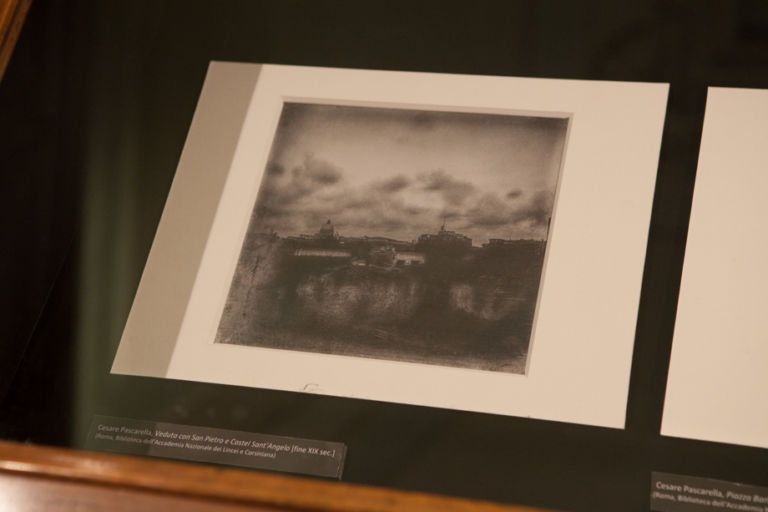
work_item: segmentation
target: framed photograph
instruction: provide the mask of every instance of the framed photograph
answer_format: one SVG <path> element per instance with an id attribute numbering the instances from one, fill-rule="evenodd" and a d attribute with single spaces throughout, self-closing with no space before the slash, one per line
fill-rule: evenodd
<path id="1" fill-rule="evenodd" d="M 667 90 L 667 85 L 448 75 L 212 62 L 161 222 L 114 364 L 112 372 L 345 396 L 623 428 L 636 316 Z"/>

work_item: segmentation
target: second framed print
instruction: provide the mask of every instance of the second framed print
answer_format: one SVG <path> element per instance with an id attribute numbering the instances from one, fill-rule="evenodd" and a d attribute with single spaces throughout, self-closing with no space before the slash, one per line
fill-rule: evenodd
<path id="1" fill-rule="evenodd" d="M 361 398 L 623 428 L 635 325 L 667 91 L 667 85 L 432 74 L 213 62 L 210 68 L 142 280 L 113 367 L 113 372 Z"/>
<path id="2" fill-rule="evenodd" d="M 768 448 L 768 410 L 762 403 L 760 394 L 768 384 L 764 369 L 768 353 L 764 312 L 768 302 L 765 292 L 768 279 L 764 264 L 768 251 L 768 240 L 763 226 L 767 211 L 762 192 L 768 184 L 765 171 L 768 148 L 765 144 L 765 134 L 768 127 L 768 89 L 709 87 L 696 178 L 664 405 L 661 433 L 669 436 Z"/>

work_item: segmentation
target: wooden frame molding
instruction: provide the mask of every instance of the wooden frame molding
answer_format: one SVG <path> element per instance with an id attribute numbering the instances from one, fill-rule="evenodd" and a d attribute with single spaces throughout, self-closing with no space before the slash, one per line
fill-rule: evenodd
<path id="1" fill-rule="evenodd" d="M 544 512 L 539 509 L 498 504 L 327 481 L 157 460 L 13 443 L 0 441 L 0 475 L 24 476 L 33 479 L 69 480 L 96 486 L 145 491 L 202 500 L 214 500 L 274 510 L 296 511 L 359 512 L 431 511 L 452 512 Z"/>
<path id="2" fill-rule="evenodd" d="M 3 75 L 11 56 L 28 11 L 33 0 L 0 0 L 0 80 L 2 80 Z"/>

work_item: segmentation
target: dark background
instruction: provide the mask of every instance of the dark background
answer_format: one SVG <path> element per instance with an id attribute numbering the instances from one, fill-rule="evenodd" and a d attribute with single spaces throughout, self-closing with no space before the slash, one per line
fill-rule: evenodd
<path id="1" fill-rule="evenodd" d="M 345 442 L 349 448 L 344 481 L 581 511 L 647 511 L 651 471 L 682 473 L 768 486 L 768 451 L 658 436 L 676 304 L 707 86 L 768 88 L 768 2 L 727 1 L 549 2 L 339 1 L 35 1 L 0 89 L 0 236 L 0 437 L 80 448 L 93 413 Z M 163 206 L 210 59 L 306 65 L 601 80 L 655 81 L 671 83 L 639 313 L 625 431 L 366 401 L 147 378 L 111 376 L 108 372 Z M 756 406 L 764 406 L 764 398 L 756 391 Z"/>

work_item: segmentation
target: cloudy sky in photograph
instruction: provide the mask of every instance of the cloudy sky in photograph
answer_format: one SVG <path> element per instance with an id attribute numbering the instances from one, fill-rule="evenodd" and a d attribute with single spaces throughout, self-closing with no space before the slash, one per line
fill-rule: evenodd
<path id="1" fill-rule="evenodd" d="M 450 112 L 372 107 L 285 103 L 258 196 L 251 230 L 258 232 L 274 230 L 281 236 L 315 233 L 329 218 L 342 236 L 381 236 L 407 241 L 416 239 L 420 234 L 437 232 L 444 221 L 447 228 L 469 236 L 479 246 L 490 238 L 518 239 L 522 238 L 545 239 L 548 220 L 551 214 L 567 127 L 567 119 L 510 115 Z"/>

